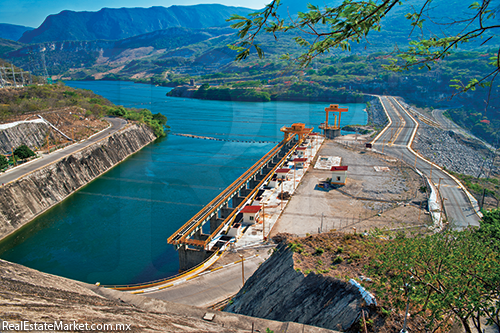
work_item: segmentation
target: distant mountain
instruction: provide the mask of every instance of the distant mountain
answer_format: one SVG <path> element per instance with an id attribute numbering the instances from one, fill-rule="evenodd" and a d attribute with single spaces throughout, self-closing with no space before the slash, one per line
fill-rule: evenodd
<path id="1" fill-rule="evenodd" d="M 0 24 L 0 38 L 16 41 L 22 36 L 24 32 L 33 30 L 34 28 L 24 26 L 1 23 Z"/>
<path id="2" fill-rule="evenodd" d="M 75 73 L 74 69 L 79 68 L 90 70 L 89 73 L 98 73 L 119 68 L 118 71 L 132 75 L 139 73 L 161 73 L 169 62 L 185 62 L 181 59 L 194 57 L 213 47 L 223 48 L 235 38 L 235 31 L 227 27 L 196 29 L 173 27 L 164 30 L 160 30 L 137 36 L 116 41 L 103 40 L 87 41 L 60 41 L 31 44 L 22 44 L 12 45 L 12 52 L 2 55 L 7 59 L 12 60 L 14 64 L 33 69 L 46 67 L 50 75 L 56 75 L 71 76 Z M 0 40 L 0 51 L 2 46 L 2 40 Z M 230 61 L 235 57 L 232 53 Z M 136 61 L 145 60 L 140 64 Z"/>
<path id="3" fill-rule="evenodd" d="M 64 11 L 58 14 L 48 16 L 41 26 L 34 30 L 25 32 L 19 41 L 25 43 L 38 43 L 60 41 L 118 40 L 172 27 L 180 27 L 196 29 L 217 26 L 226 26 L 230 24 L 224 21 L 233 14 L 246 15 L 255 10 L 239 7 L 231 7 L 218 4 L 200 4 L 202 5 L 141 8 L 124 8 L 116 9 L 104 8 L 97 12 L 84 12 Z"/>

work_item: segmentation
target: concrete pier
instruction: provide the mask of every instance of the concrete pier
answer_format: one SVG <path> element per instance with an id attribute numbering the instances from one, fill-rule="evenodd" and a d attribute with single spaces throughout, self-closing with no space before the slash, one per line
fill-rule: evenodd
<path id="1" fill-rule="evenodd" d="M 337 137 L 341 136 L 341 130 L 339 129 L 324 129 L 324 134 L 325 138 L 329 139 L 333 139 Z"/>
<path id="2" fill-rule="evenodd" d="M 201 263 L 210 257 L 214 253 L 211 251 L 207 251 L 203 249 L 194 248 L 190 248 L 186 245 L 183 245 L 178 248 L 179 260 L 179 271 L 185 271 Z"/>

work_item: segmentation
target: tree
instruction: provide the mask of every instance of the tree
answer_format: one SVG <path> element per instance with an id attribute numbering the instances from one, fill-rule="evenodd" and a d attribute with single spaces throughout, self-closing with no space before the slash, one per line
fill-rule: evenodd
<path id="1" fill-rule="evenodd" d="M 167 117 L 160 113 L 155 113 L 157 114 L 153 114 L 152 119 L 157 121 L 160 125 L 165 126 L 167 122 Z"/>
<path id="2" fill-rule="evenodd" d="M 449 326 L 450 320 L 454 317 L 460 321 L 467 332 L 473 332 L 469 322 L 471 318 L 478 333 L 482 331 L 480 318 L 486 318 L 491 323 L 499 323 L 500 302 L 498 301 L 500 294 L 500 252 L 480 241 L 475 229 L 467 229 L 463 231 L 447 231 L 423 237 L 408 237 L 401 235 L 393 240 L 378 246 L 378 253 L 375 257 L 373 274 L 378 297 L 383 298 L 395 308 L 403 311 L 408 301 L 412 314 L 419 314 L 428 320 L 429 329 Z"/>
<path id="3" fill-rule="evenodd" d="M 7 158 L 3 155 L 0 155 L 0 169 L 3 169 L 7 167 L 8 166 L 8 162 Z"/>
<path id="4" fill-rule="evenodd" d="M 350 50 L 351 44 L 366 41 L 370 32 L 382 30 L 382 21 L 390 13 L 394 12 L 399 5 L 407 4 L 407 12 L 405 16 L 411 28 L 410 36 L 411 40 L 408 48 L 401 50 L 396 46 L 394 54 L 397 55 L 386 68 L 395 71 L 407 70 L 414 67 L 431 69 L 431 64 L 449 55 L 453 49 L 464 43 L 484 39 L 482 45 L 497 42 L 493 34 L 500 30 L 500 26 L 496 19 L 496 9 L 490 0 L 484 0 L 463 6 L 464 13 L 462 17 L 451 20 L 439 20 L 427 14 L 436 0 L 422 0 L 418 6 L 414 7 L 414 2 L 407 0 L 344 0 L 339 6 L 322 8 L 309 4 L 307 12 L 298 12 L 296 19 L 282 18 L 278 10 L 282 0 L 274 0 L 264 8 L 246 17 L 234 15 L 228 20 L 236 22 L 231 27 L 238 29 L 239 41 L 229 47 L 238 51 L 237 59 L 242 60 L 248 56 L 253 46 L 260 58 L 264 56 L 264 52 L 256 42 L 256 37 L 263 32 L 272 33 L 277 40 L 279 34 L 291 31 L 299 31 L 310 38 L 298 36 L 294 37 L 295 43 L 307 49 L 296 60 L 303 66 L 309 65 L 314 58 L 333 49 Z M 490 86 L 500 71 L 500 49 L 495 44 L 496 56 L 490 59 L 491 72 L 483 77 L 475 78 L 465 83 L 455 78 L 453 86 L 461 91 L 473 90 L 478 86 Z M 424 31 L 424 23 L 427 19 L 436 28 L 430 32 Z"/>
<path id="5" fill-rule="evenodd" d="M 477 233 L 481 236 L 483 241 L 490 245 L 495 247 L 498 250 L 500 250 L 500 209 L 497 209 L 489 211 L 483 213 L 483 217 L 480 223 L 480 228 Z"/>
<path id="6" fill-rule="evenodd" d="M 13 154 L 19 158 L 20 159 L 25 159 L 35 155 L 35 154 L 29 147 L 25 145 L 22 145 L 20 146 L 14 150 Z"/>

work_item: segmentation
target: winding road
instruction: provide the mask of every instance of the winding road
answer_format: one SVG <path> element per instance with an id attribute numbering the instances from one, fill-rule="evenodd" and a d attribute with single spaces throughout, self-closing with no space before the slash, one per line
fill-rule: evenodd
<path id="1" fill-rule="evenodd" d="M 9 170 L 0 176 L 0 183 L 6 184 L 24 176 L 31 172 L 44 167 L 50 164 L 94 143 L 122 129 L 127 124 L 126 120 L 119 118 L 105 117 L 106 120 L 111 123 L 111 126 L 86 140 L 69 146 L 63 149 L 58 150 L 50 154 L 44 154 L 42 158 L 37 159 L 17 167 Z"/>
<path id="2" fill-rule="evenodd" d="M 429 179 L 439 189 L 444 207 L 444 213 L 451 226 L 457 229 L 461 229 L 470 225 L 479 226 L 479 217 L 469 198 L 464 190 L 454 178 L 438 167 L 415 153 L 411 148 L 411 144 L 414 138 L 418 124 L 397 101 L 395 98 L 387 96 L 379 96 L 382 104 L 391 120 L 389 126 L 375 138 L 372 143 L 376 149 L 394 157 L 401 159 L 408 164 L 413 165 Z"/>

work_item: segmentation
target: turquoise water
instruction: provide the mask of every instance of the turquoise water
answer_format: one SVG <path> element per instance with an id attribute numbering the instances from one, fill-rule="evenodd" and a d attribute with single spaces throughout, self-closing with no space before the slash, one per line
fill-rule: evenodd
<path id="1" fill-rule="evenodd" d="M 222 190 L 273 147 L 275 143 L 248 143 L 236 141 L 278 141 L 282 139 L 281 127 L 299 121 L 316 128 L 324 119 L 325 103 L 279 102 L 258 103 L 196 100 L 166 97 L 169 88 L 123 82 L 98 81 L 94 82 L 67 82 L 69 86 L 92 90 L 117 104 L 129 107 L 148 108 L 154 113 L 160 112 L 168 117 L 171 133 L 185 133 L 219 138 L 231 141 L 212 141 L 169 135 L 149 145 L 77 192 L 61 203 L 0 244 L 1 258 L 46 272 L 90 283 L 121 284 L 143 282 L 170 276 L 178 272 L 178 257 L 174 247 L 166 243 L 168 237 Z M 350 111 L 342 116 L 342 124 L 366 124 L 365 104 L 346 104 Z"/>

